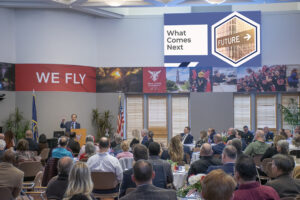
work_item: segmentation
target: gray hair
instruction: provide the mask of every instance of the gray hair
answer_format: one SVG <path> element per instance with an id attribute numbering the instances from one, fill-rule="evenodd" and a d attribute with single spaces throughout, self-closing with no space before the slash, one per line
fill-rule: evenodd
<path id="1" fill-rule="evenodd" d="M 280 140 L 277 142 L 277 146 L 280 147 L 281 152 L 280 153 L 282 154 L 286 154 L 287 155 L 289 151 L 289 143 L 285 140 Z"/>
<path id="2" fill-rule="evenodd" d="M 0 139 L 0 150 L 4 150 L 6 146 L 6 142 L 4 140 Z"/>
<path id="3" fill-rule="evenodd" d="M 238 155 L 241 151 L 242 153 L 242 141 L 240 140 L 241 139 L 235 138 L 231 140 L 233 142 L 230 144 L 236 148 Z"/>
<path id="4" fill-rule="evenodd" d="M 228 158 L 232 159 L 236 159 L 237 155 L 237 151 L 235 147 L 232 145 L 227 145 L 223 150 L 223 154 L 225 154 Z"/>
<path id="5" fill-rule="evenodd" d="M 283 173 L 287 173 L 288 174 L 292 172 L 295 166 L 295 164 L 293 158 L 292 158 L 287 155 L 279 154 L 277 154 L 272 157 L 274 163 L 277 168 L 278 169 L 282 171 Z"/>
<path id="6" fill-rule="evenodd" d="M 123 139 L 119 134 L 115 136 L 115 141 L 118 145 L 119 144 L 122 142 Z"/>
<path id="7" fill-rule="evenodd" d="M 95 154 L 96 150 L 96 148 L 94 144 L 95 143 L 89 142 L 87 144 L 86 142 L 85 148 L 85 152 L 87 155 L 91 155 Z"/>
<path id="8" fill-rule="evenodd" d="M 88 135 L 87 137 L 86 135 L 86 143 L 89 142 L 93 142 L 94 144 L 94 137 L 92 135 Z"/>

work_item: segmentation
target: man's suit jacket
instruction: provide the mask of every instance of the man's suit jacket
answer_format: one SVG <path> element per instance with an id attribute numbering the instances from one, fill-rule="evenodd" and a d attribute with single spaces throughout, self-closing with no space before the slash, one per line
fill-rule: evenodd
<path id="1" fill-rule="evenodd" d="M 24 138 L 28 141 L 29 145 L 29 150 L 32 151 L 39 151 L 39 146 L 38 145 L 33 139 L 29 138 Z"/>
<path id="2" fill-rule="evenodd" d="M 212 147 L 213 153 L 216 154 L 222 154 L 224 147 L 225 149 L 225 144 L 222 142 L 213 146 Z"/>
<path id="3" fill-rule="evenodd" d="M 60 128 L 65 128 L 66 130 L 64 131 L 69 132 L 70 132 L 72 128 L 71 125 L 72 127 L 72 121 L 67 121 L 66 123 L 62 123 L 60 124 Z M 75 127 L 75 129 L 80 129 L 80 123 L 76 122 Z"/>
<path id="4" fill-rule="evenodd" d="M 184 142 L 184 144 L 192 144 L 193 142 L 193 136 L 190 134 L 188 134 L 185 139 Z M 185 134 L 183 133 L 181 133 L 181 137 L 184 139 Z"/>
<path id="5" fill-rule="evenodd" d="M 217 169 L 221 169 L 226 173 L 232 176 L 234 175 L 234 170 L 235 164 L 233 163 L 226 163 L 223 165 L 213 166 L 209 166 L 209 168 L 208 168 L 206 173 L 208 174 L 210 172 Z"/>
<path id="6" fill-rule="evenodd" d="M 287 197 L 296 197 L 300 192 L 300 180 L 296 179 L 293 179 L 290 175 L 286 174 L 285 175 L 281 175 L 275 178 L 274 180 L 267 182 L 266 186 L 270 186 L 276 190 L 280 197 L 280 198 Z"/>
<path id="7" fill-rule="evenodd" d="M 135 200 L 133 199 L 142 200 L 151 200 L 155 199 L 164 200 L 175 200 L 177 199 L 175 190 L 169 190 L 156 187 L 151 184 L 147 184 L 139 186 L 136 189 L 120 199 L 121 200 Z"/>

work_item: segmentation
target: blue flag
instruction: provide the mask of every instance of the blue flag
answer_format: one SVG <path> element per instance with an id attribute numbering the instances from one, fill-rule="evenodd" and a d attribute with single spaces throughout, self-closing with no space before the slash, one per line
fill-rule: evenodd
<path id="1" fill-rule="evenodd" d="M 36 104 L 35 102 L 36 98 L 34 91 L 33 94 L 32 109 L 32 131 L 34 138 L 35 141 L 37 141 L 38 137 L 38 126 L 37 119 Z"/>

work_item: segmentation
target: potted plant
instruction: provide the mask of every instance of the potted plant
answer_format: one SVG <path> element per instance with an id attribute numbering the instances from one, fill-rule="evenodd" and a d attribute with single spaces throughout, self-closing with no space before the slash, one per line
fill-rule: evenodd
<path id="1" fill-rule="evenodd" d="M 24 138 L 26 130 L 30 129 L 30 123 L 27 119 L 26 121 L 23 115 L 22 116 L 22 111 L 21 113 L 17 107 L 15 110 L 15 112 L 10 114 L 8 119 L 4 122 L 4 127 L 6 131 L 11 131 L 14 133 L 17 140 Z"/>
<path id="2" fill-rule="evenodd" d="M 292 132 L 294 132 L 295 127 L 298 125 L 300 125 L 300 108 L 299 104 L 294 100 L 296 99 L 290 98 L 289 101 L 288 106 L 286 107 L 281 104 L 279 104 L 280 109 L 284 119 L 291 127 L 292 125 Z"/>
<path id="3" fill-rule="evenodd" d="M 113 117 L 110 112 L 111 111 L 107 110 L 102 113 L 99 112 L 98 109 L 93 109 L 92 112 L 92 122 L 95 127 L 96 127 L 97 131 L 97 135 L 99 138 L 104 136 L 108 136 L 108 137 L 112 134 L 113 130 L 111 121 Z"/>

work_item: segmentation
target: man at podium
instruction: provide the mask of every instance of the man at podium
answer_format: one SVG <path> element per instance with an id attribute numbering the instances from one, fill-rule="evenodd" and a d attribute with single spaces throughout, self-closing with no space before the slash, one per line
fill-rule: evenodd
<path id="1" fill-rule="evenodd" d="M 65 128 L 65 132 L 71 132 L 71 129 L 80 129 L 80 123 L 77 122 L 76 119 L 77 121 L 77 116 L 76 114 L 72 114 L 71 117 L 71 121 L 67 121 L 65 124 L 65 119 L 62 119 L 60 126 L 60 128 Z"/>

